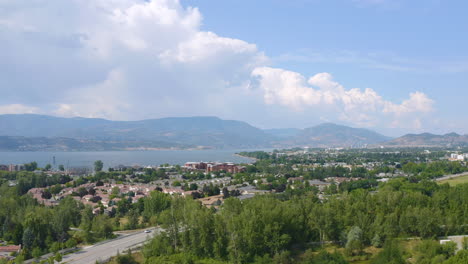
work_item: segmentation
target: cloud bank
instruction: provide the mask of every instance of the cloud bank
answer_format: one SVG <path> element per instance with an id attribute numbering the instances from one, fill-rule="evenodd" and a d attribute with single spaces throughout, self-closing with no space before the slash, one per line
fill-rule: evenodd
<path id="1" fill-rule="evenodd" d="M 255 68 L 251 76 L 258 78 L 259 87 L 264 91 L 264 99 L 266 104 L 279 104 L 293 109 L 297 111 L 303 111 L 307 108 L 312 107 L 332 107 L 341 120 L 365 126 L 375 126 L 380 124 L 379 120 L 385 115 L 394 120 L 401 120 L 410 117 L 415 114 L 425 114 L 433 111 L 433 100 L 427 97 L 424 93 L 418 92 L 410 93 L 409 98 L 398 104 L 386 100 L 375 91 L 369 88 L 363 90 L 356 88 L 347 90 L 340 84 L 333 80 L 332 74 L 326 73 L 319 73 L 313 76 L 306 81 L 305 77 L 298 73 L 277 68 L 265 67 Z M 416 125 L 421 122 L 415 122 Z"/>
<path id="2" fill-rule="evenodd" d="M 394 103 L 384 99 L 372 89 L 346 89 L 334 80 L 329 73 L 319 73 L 307 80 L 302 74 L 268 66 L 272 62 L 256 45 L 239 39 L 220 36 L 216 33 L 202 30 L 202 15 L 196 7 L 185 7 L 177 0 L 69 0 L 16 0 L 0 2 L 0 40 L 2 44 L 0 51 L 0 87 L 4 87 L 0 99 L 0 114 L 11 113 L 38 113 L 65 116 L 98 117 L 121 120 L 130 120 L 170 116 L 211 115 L 251 121 L 262 120 L 268 107 L 277 106 L 275 110 L 290 114 L 290 108 L 295 113 L 303 112 L 360 125 L 374 126 L 379 124 L 382 117 L 391 118 L 391 125 L 397 127 L 420 124 L 419 116 L 433 111 L 433 101 L 420 91 L 412 93 L 400 103 Z"/>
<path id="3" fill-rule="evenodd" d="M 214 33 L 200 30 L 202 17 L 198 9 L 190 7 L 185 8 L 176 0 L 96 0 L 90 1 L 34 0 L 16 0 L 1 3 L 0 40 L 7 45 L 1 50 L 1 68 L 6 70 L 2 75 L 1 87 L 10 87 L 0 101 L 0 105 L 15 102 L 25 105 L 32 105 L 43 112 L 69 116 L 104 117 L 114 119 L 134 119 L 168 115 L 187 115 L 191 106 L 195 114 L 216 112 L 209 106 L 211 98 L 220 97 L 234 87 L 244 85 L 248 80 L 252 69 L 259 65 L 264 65 L 267 59 L 254 45 L 241 40 L 221 37 Z M 10 107 L 0 112 L 12 112 Z M 19 113 L 25 108 L 16 107 Z"/>

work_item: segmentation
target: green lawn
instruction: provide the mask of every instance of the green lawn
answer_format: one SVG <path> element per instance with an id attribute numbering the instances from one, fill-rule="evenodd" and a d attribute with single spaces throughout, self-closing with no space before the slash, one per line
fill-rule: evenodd
<path id="1" fill-rule="evenodd" d="M 460 184 L 468 183 L 468 175 L 463 176 L 459 177 L 458 177 L 446 180 L 444 180 L 437 183 L 441 184 L 448 183 L 452 186 L 454 186 Z"/>

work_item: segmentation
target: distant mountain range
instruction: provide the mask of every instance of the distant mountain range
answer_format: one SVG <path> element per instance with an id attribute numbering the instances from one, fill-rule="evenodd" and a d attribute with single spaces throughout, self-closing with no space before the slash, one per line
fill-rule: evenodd
<path id="1" fill-rule="evenodd" d="M 82 148 L 89 149 L 94 143 L 98 149 L 121 149 L 136 148 L 207 148 L 251 148 L 268 146 L 275 137 L 242 121 L 222 120 L 216 117 L 189 117 L 153 119 L 138 121 L 112 121 L 103 119 L 85 118 L 65 118 L 40 115 L 25 114 L 23 115 L 0 115 L 0 136 L 17 137 L 7 139 L 16 142 L 24 142 L 26 145 L 16 144 L 6 144 L 0 145 L 0 149 L 14 150 L 27 149 L 31 148 L 35 149 L 46 142 L 61 149 L 65 148 L 72 149 Z"/>
<path id="2" fill-rule="evenodd" d="M 468 136 L 462 136 L 454 133 L 440 136 L 430 134 L 408 135 L 399 138 L 393 139 L 367 129 L 355 128 L 328 123 L 304 129 L 289 128 L 285 129 L 260 129 L 241 121 L 225 120 L 215 117 L 187 117 L 152 119 L 137 121 L 115 121 L 92 118 L 66 118 L 40 115 L 25 114 L 21 115 L 0 115 L 0 150 L 13 151 L 76 151 L 154 149 L 192 149 L 215 148 L 234 148 L 239 149 L 256 148 L 316 147 L 362 147 L 371 145 L 400 146 L 463 146 L 468 145 Z"/>
<path id="3" fill-rule="evenodd" d="M 468 146 L 468 135 L 460 135 L 456 133 L 451 133 L 443 135 L 437 135 L 429 133 L 423 133 L 421 134 L 409 134 L 392 140 L 384 143 L 383 145 L 396 147 L 400 146 L 409 147 L 455 147 L 459 146 L 461 147 Z"/>
<path id="4" fill-rule="evenodd" d="M 145 150 L 168 149 L 199 149 L 204 148 L 191 145 L 189 145 L 165 142 L 151 141 L 99 141 L 95 140 L 79 139 L 60 137 L 27 137 L 5 136 L 0 136 L 0 150 L 7 151 L 93 151 L 126 150 Z"/>
<path id="5" fill-rule="evenodd" d="M 281 129 L 264 129 L 263 131 L 279 139 L 285 139 L 294 137 L 298 135 L 302 131 L 301 129 L 293 128 L 285 128 Z"/>
<path id="6" fill-rule="evenodd" d="M 300 146 L 304 146 L 324 148 L 329 147 L 362 147 L 387 141 L 392 139 L 371 130 L 359 128 L 355 128 L 329 123 L 325 123 L 320 125 L 296 131 L 289 130 L 291 133 L 289 137 L 285 137 L 279 142 L 281 145 Z"/>

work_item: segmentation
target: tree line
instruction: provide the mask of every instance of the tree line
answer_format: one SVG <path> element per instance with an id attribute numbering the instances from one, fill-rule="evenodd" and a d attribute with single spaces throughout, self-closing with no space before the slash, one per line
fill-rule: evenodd
<path id="1" fill-rule="evenodd" d="M 251 263 L 266 260 L 298 261 L 294 256 L 293 252 L 298 249 L 305 249 L 312 244 L 336 243 L 347 249 L 349 255 L 359 254 L 364 247 L 373 245 L 380 247 L 398 238 L 416 237 L 424 239 L 430 239 L 441 236 L 467 233 L 468 229 L 466 214 L 468 216 L 468 185 L 453 187 L 446 185 L 440 186 L 432 182 L 410 183 L 406 179 L 382 184 L 377 193 L 361 189 L 331 197 L 322 201 L 311 195 L 294 196 L 290 200 L 280 195 L 266 195 L 243 201 L 233 198 L 226 199 L 224 205 L 217 211 L 201 206 L 198 202 L 190 199 L 178 198 L 170 200 L 154 218 L 166 231 L 154 238 L 145 248 L 146 263 L 163 263 L 170 260 L 184 259 L 193 260 L 208 259 L 215 261 L 234 263 Z M 395 250 L 389 245 L 386 250 Z M 308 260 L 303 263 L 315 263 Z M 452 252 L 445 257 L 451 257 Z"/>

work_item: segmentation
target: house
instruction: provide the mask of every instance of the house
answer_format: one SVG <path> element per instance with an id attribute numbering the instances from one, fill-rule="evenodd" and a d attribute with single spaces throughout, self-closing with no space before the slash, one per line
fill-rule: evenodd
<path id="1" fill-rule="evenodd" d="M 243 200 L 252 198 L 256 195 L 252 193 L 247 193 L 249 194 L 243 194 L 237 197 L 239 200 Z"/>
<path id="2" fill-rule="evenodd" d="M 204 198 L 197 199 L 203 204 L 201 205 L 203 205 L 209 208 L 214 207 L 216 208 L 217 207 L 221 205 L 223 201 L 223 195 L 215 195 L 217 196 L 212 196 Z"/>
<path id="3" fill-rule="evenodd" d="M 6 246 L 0 246 L 0 258 L 3 258 L 10 259 L 10 255 L 13 253 L 19 253 L 21 249 L 21 245 L 10 245 Z"/>
<path id="4" fill-rule="evenodd" d="M 304 179 L 302 176 L 300 177 L 294 177 L 288 178 L 288 183 L 302 182 Z"/>
<path id="5" fill-rule="evenodd" d="M 93 195 L 88 195 L 90 194 L 83 196 L 82 200 L 83 199 L 86 201 L 90 201 L 93 197 Z"/>
<path id="6" fill-rule="evenodd" d="M 242 195 L 251 194 L 263 194 L 270 193 L 270 191 L 266 190 L 259 190 L 255 188 L 255 186 L 248 185 L 248 186 L 241 187 L 235 188 L 237 187 L 232 188 L 231 186 L 227 188 L 230 189 L 235 189 L 239 190 L 239 191 Z"/>
<path id="7" fill-rule="evenodd" d="M 325 179 L 325 181 L 330 183 L 334 183 L 338 185 L 339 185 L 344 182 L 349 182 L 359 180 L 359 178 L 355 178 L 339 177 L 329 177 Z"/>
<path id="8" fill-rule="evenodd" d="M 326 187 L 327 187 L 332 184 L 331 183 L 325 182 L 318 180 L 310 180 L 308 181 L 310 186 L 312 186 L 317 187 L 320 191 L 324 191 Z"/>
<path id="9" fill-rule="evenodd" d="M 174 194 L 178 194 L 182 195 L 184 192 L 185 191 L 181 189 L 171 188 L 164 188 L 162 192 L 168 194 L 172 195 Z"/>

